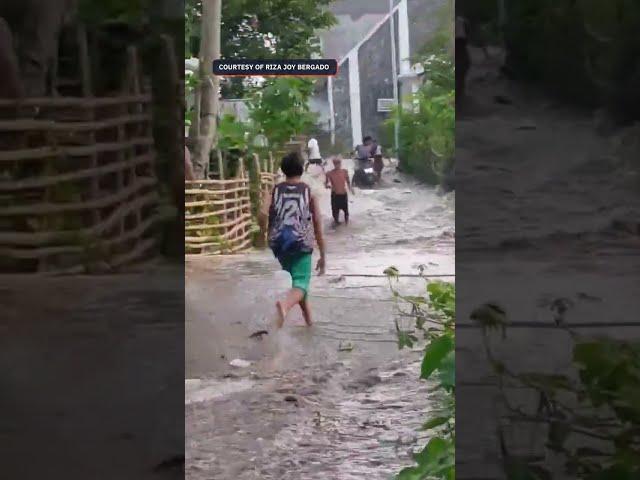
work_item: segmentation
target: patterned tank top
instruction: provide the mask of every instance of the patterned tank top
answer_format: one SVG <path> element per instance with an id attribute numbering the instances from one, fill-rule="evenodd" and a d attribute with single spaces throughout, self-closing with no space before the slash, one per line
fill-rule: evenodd
<path id="1" fill-rule="evenodd" d="M 307 184 L 303 183 L 290 184 L 283 182 L 274 187 L 269 215 L 269 244 L 274 254 L 278 258 L 296 253 L 312 253 L 314 244 L 314 236 L 312 218 L 311 189 Z"/>

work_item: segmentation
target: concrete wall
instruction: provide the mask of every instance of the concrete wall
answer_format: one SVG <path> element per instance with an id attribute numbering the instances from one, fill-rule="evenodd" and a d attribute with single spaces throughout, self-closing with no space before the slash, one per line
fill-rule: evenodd
<path id="1" fill-rule="evenodd" d="M 383 123 L 388 117 L 388 113 L 381 113 L 377 111 L 377 98 L 393 98 L 393 89 L 391 43 L 389 26 L 388 22 L 383 26 L 360 48 L 359 55 L 360 81 L 360 102 L 362 129 L 363 136 L 369 135 L 379 139 L 382 133 Z"/>
<path id="2" fill-rule="evenodd" d="M 383 19 L 389 10 L 389 0 L 336 0 L 329 5 L 329 10 L 336 16 L 337 24 L 330 29 L 320 34 L 323 45 L 323 52 L 327 58 L 341 59 Z M 394 0 L 395 5 L 401 0 Z"/>
<path id="3" fill-rule="evenodd" d="M 330 130 L 330 118 L 329 105 L 326 87 L 323 90 L 317 93 L 310 99 L 309 106 L 310 110 L 318 115 L 316 122 L 318 129 L 327 132 Z"/>
<path id="4" fill-rule="evenodd" d="M 411 56 L 415 56 L 418 51 L 423 47 L 428 40 L 432 39 L 440 24 L 442 17 L 441 10 L 449 0 L 407 0 L 407 6 L 410 25 L 409 26 L 410 52 Z"/>
<path id="5" fill-rule="evenodd" d="M 348 150 L 352 148 L 351 114 L 349 88 L 349 62 L 345 62 L 340 68 L 338 74 L 333 80 L 333 96 L 335 127 L 336 151 Z"/>
<path id="6" fill-rule="evenodd" d="M 234 116 L 238 121 L 243 122 L 247 122 L 249 119 L 249 110 L 247 105 L 244 100 L 236 99 L 224 99 L 220 101 L 219 110 L 220 117 L 228 114 Z"/>
<path id="7" fill-rule="evenodd" d="M 367 14 L 355 19 L 349 15 L 337 15 L 336 17 L 338 24 L 328 31 L 324 32 L 320 35 L 322 41 L 324 57 L 328 58 L 340 60 L 363 38 L 371 31 L 371 29 L 385 16 L 380 14 Z"/>
<path id="8" fill-rule="evenodd" d="M 388 0 L 376 0 L 364 4 L 346 0 L 335 2 L 331 8 L 338 16 L 340 25 L 322 35 L 326 53 L 331 50 L 336 58 L 352 56 L 341 65 L 339 75 L 333 80 L 333 103 L 334 109 L 336 152 L 353 148 L 354 136 L 371 135 L 381 140 L 385 121 L 390 114 L 377 112 L 377 102 L 379 98 L 393 98 L 393 81 L 390 24 L 388 20 L 360 46 L 356 55 L 345 47 L 356 46 L 384 17 L 388 10 Z M 407 0 L 394 15 L 395 26 L 396 66 L 398 73 L 407 73 L 413 63 L 413 57 L 434 35 L 442 19 L 442 8 L 448 0 Z M 320 112 L 324 120 L 330 109 L 325 94 L 319 92 L 313 102 L 314 110 Z M 399 86 L 400 94 L 409 94 L 412 86 L 407 84 L 403 88 Z M 350 63 L 357 58 L 358 68 L 356 73 Z M 348 84 L 356 78 L 360 78 L 357 86 Z M 364 25 L 373 27 L 365 34 Z M 403 34 L 399 33 L 402 28 L 409 28 Z M 394 0 L 394 5 L 398 4 L 400 0 Z M 323 129 L 327 122 L 322 120 Z M 406 17 L 399 14 L 406 11 Z"/>

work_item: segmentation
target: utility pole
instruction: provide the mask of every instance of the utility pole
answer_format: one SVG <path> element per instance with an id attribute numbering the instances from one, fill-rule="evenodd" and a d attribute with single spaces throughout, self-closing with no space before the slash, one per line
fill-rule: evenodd
<path id="1" fill-rule="evenodd" d="M 397 59 L 396 56 L 396 44 L 395 25 L 393 8 L 394 0 L 389 0 L 389 20 L 390 24 L 391 46 L 393 92 L 394 102 L 397 108 L 401 108 L 399 101 L 398 84 Z M 394 124 L 394 148 L 399 158 L 399 117 L 397 114 Z"/>
<path id="2" fill-rule="evenodd" d="M 201 103 L 199 129 L 193 157 L 194 171 L 196 178 L 201 179 L 205 178 L 208 170 L 210 153 L 216 142 L 217 126 L 217 115 L 219 107 L 219 78 L 213 74 L 212 69 L 213 61 L 221 57 L 221 41 L 220 37 L 221 23 L 221 0 L 202 0 L 202 29 L 199 66 L 198 71 L 199 77 L 200 99 Z"/>

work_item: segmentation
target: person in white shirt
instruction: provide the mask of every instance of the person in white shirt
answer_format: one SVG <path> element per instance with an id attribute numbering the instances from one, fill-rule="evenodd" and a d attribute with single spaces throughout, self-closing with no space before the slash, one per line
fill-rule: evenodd
<path id="1" fill-rule="evenodd" d="M 324 172 L 323 164 L 318 143 L 316 139 L 312 137 L 308 142 L 307 146 L 308 158 L 308 162 L 305 167 L 305 172 L 307 171 L 310 164 L 319 165 Z"/>

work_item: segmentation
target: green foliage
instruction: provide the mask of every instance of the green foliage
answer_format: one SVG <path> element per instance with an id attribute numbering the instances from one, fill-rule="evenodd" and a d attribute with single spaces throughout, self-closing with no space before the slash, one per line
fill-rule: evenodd
<path id="1" fill-rule="evenodd" d="M 473 23 L 488 23 L 498 18 L 498 1 L 494 0 L 457 0 L 455 5 L 456 9 L 456 15 L 462 16 Z"/>
<path id="2" fill-rule="evenodd" d="M 397 480 L 421 480 L 429 478 L 434 478 L 450 480 L 455 480 L 455 444 L 451 438 L 447 440 L 437 437 L 430 440 L 423 450 L 414 456 L 418 465 L 414 467 L 405 468 L 396 476 Z"/>
<path id="3" fill-rule="evenodd" d="M 571 477 L 590 480 L 603 479 L 620 480 L 640 477 L 640 433 L 637 428 L 640 418 L 640 342 L 584 338 L 564 326 L 574 340 L 573 357 L 574 372 L 566 374 L 551 374 L 536 372 L 514 372 L 494 356 L 487 334 L 493 325 L 483 324 L 484 342 L 488 357 L 500 379 L 498 384 L 509 415 L 513 419 L 546 424 L 548 426 L 546 448 L 563 460 L 563 471 Z M 504 442 L 505 470 L 510 479 L 521 478 L 540 479 L 555 478 L 554 474 L 540 466 L 511 456 Z M 539 398 L 539 406 L 536 412 L 527 412 L 510 404 L 506 391 L 515 388 L 534 390 Z"/>
<path id="4" fill-rule="evenodd" d="M 435 14 L 438 25 L 431 37 L 418 51 L 413 60 L 421 63 L 426 58 L 434 54 L 451 54 L 451 48 L 453 44 L 455 31 L 454 24 L 454 20 L 458 7 L 457 2 L 453 0 L 446 0 L 442 7 Z"/>
<path id="5" fill-rule="evenodd" d="M 623 121 L 640 115 L 640 89 L 636 88 L 640 80 L 640 38 L 637 34 L 637 27 L 640 23 L 640 3 L 623 0 L 613 0 L 605 2 L 594 0 L 522 0 L 518 2 L 508 2 L 507 23 L 504 34 L 508 54 L 507 65 L 512 72 L 520 77 L 543 84 L 559 95 L 566 99 L 590 106 L 605 105 Z"/>
<path id="6" fill-rule="evenodd" d="M 262 59 L 307 58 L 320 53 L 320 45 L 317 31 L 331 27 L 336 21 L 332 13 L 326 9 L 332 0 L 224 0 L 222 4 L 222 14 L 221 49 L 223 58 L 257 58 Z M 198 56 L 200 29 L 201 0 L 187 0 L 185 7 L 185 43 L 188 47 L 186 57 Z M 233 78 L 223 86 L 223 97 L 228 98 L 243 98 L 248 91 L 240 78 Z"/>
<path id="7" fill-rule="evenodd" d="M 440 368 L 443 364 L 444 360 L 454 349 L 454 345 L 453 336 L 448 334 L 443 334 L 431 340 L 425 351 L 425 355 L 421 367 L 421 378 L 426 380 L 429 379 L 433 372 Z"/>
<path id="8" fill-rule="evenodd" d="M 427 282 L 425 296 L 408 296 L 400 294 L 393 285 L 399 274 L 397 267 L 389 267 L 383 272 L 388 277 L 391 289 L 396 300 L 399 316 L 414 318 L 415 324 L 414 333 L 403 331 L 396 322 L 400 348 L 407 346 L 411 347 L 418 339 L 415 332 L 421 332 L 427 341 L 421 367 L 420 379 L 435 382 L 435 390 L 442 392 L 441 404 L 437 414 L 426 419 L 422 429 L 434 431 L 434 435 L 422 451 L 414 455 L 416 466 L 405 468 L 396 476 L 397 480 L 422 480 L 431 479 L 454 480 L 455 476 L 455 285 L 444 282 Z M 425 268 L 420 268 L 421 275 Z"/>
<path id="9" fill-rule="evenodd" d="M 315 31 L 331 27 L 335 22 L 335 18 L 326 8 L 332 0 L 229 0 L 224 2 L 222 12 L 224 25 L 222 39 L 223 56 L 233 58 L 307 58 L 320 51 L 320 43 Z M 273 39 L 269 44 L 265 45 L 265 39 Z"/>
<path id="10" fill-rule="evenodd" d="M 455 289 L 452 284 L 444 282 L 432 282 L 427 285 L 427 290 L 432 307 L 438 312 L 442 312 L 447 319 L 455 317 Z"/>
<path id="11" fill-rule="evenodd" d="M 186 110 L 185 115 L 185 126 L 191 126 L 193 122 L 196 111 L 194 107 L 189 105 L 189 100 L 194 97 L 196 93 L 199 86 L 200 81 L 198 75 L 191 73 L 185 73 L 185 85 L 184 89 L 185 99 L 185 106 Z"/>
<path id="12" fill-rule="evenodd" d="M 414 109 L 398 108 L 387 124 L 390 129 L 397 118 L 400 122 L 399 139 L 399 155 L 405 170 L 433 184 L 437 184 L 452 166 L 455 143 L 455 97 L 453 64 L 448 55 L 439 54 L 428 58 L 424 68 L 428 79 L 411 98 Z"/>
<path id="13" fill-rule="evenodd" d="M 201 34 L 201 24 L 202 4 L 202 0 L 185 0 L 184 29 L 185 40 L 184 45 L 185 45 L 184 54 L 185 58 L 198 57 L 199 41 Z"/>
<path id="14" fill-rule="evenodd" d="M 251 132 L 251 125 L 237 121 L 233 115 L 229 114 L 225 114 L 220 121 L 218 125 L 218 146 L 222 151 L 235 150 L 243 151 L 248 148 L 249 144 L 248 140 Z"/>
<path id="15" fill-rule="evenodd" d="M 271 149 L 280 147 L 294 136 L 306 133 L 315 123 L 315 114 L 309 111 L 308 100 L 313 90 L 313 83 L 305 79 L 284 77 L 269 81 L 266 86 L 255 91 L 248 103 L 250 114 L 250 122 L 240 122 L 233 115 L 227 114 L 222 117 L 218 126 L 218 147 L 225 152 L 231 150 L 251 153 L 260 151 L 260 147 L 254 146 L 254 140 L 258 134 L 264 135 L 268 140 Z"/>
<path id="16" fill-rule="evenodd" d="M 249 103 L 250 117 L 264 135 L 269 139 L 271 146 L 280 146 L 290 140 L 292 136 L 307 132 L 315 123 L 316 115 L 310 111 L 308 101 L 313 92 L 313 82 L 307 79 L 290 77 L 280 77 L 268 81 L 266 86 L 255 92 Z"/>
<path id="17" fill-rule="evenodd" d="M 121 22 L 129 24 L 139 24 L 144 22 L 147 18 L 152 5 L 151 0 L 105 0 L 98 2 L 94 0 L 80 0 L 78 8 L 80 18 L 85 22 L 91 25 L 99 24 L 105 21 Z"/>
<path id="18" fill-rule="evenodd" d="M 411 104 L 413 108 L 397 108 L 386 124 L 388 130 L 393 129 L 395 122 L 399 120 L 399 148 L 398 155 L 405 170 L 432 184 L 437 184 L 452 167 L 455 147 L 455 79 L 454 64 L 450 49 L 452 41 L 452 22 L 454 9 L 453 2 L 448 1 L 440 11 L 440 26 L 430 41 L 425 44 L 414 60 L 423 65 L 425 81 L 418 91 L 409 98 L 407 103 Z"/>

